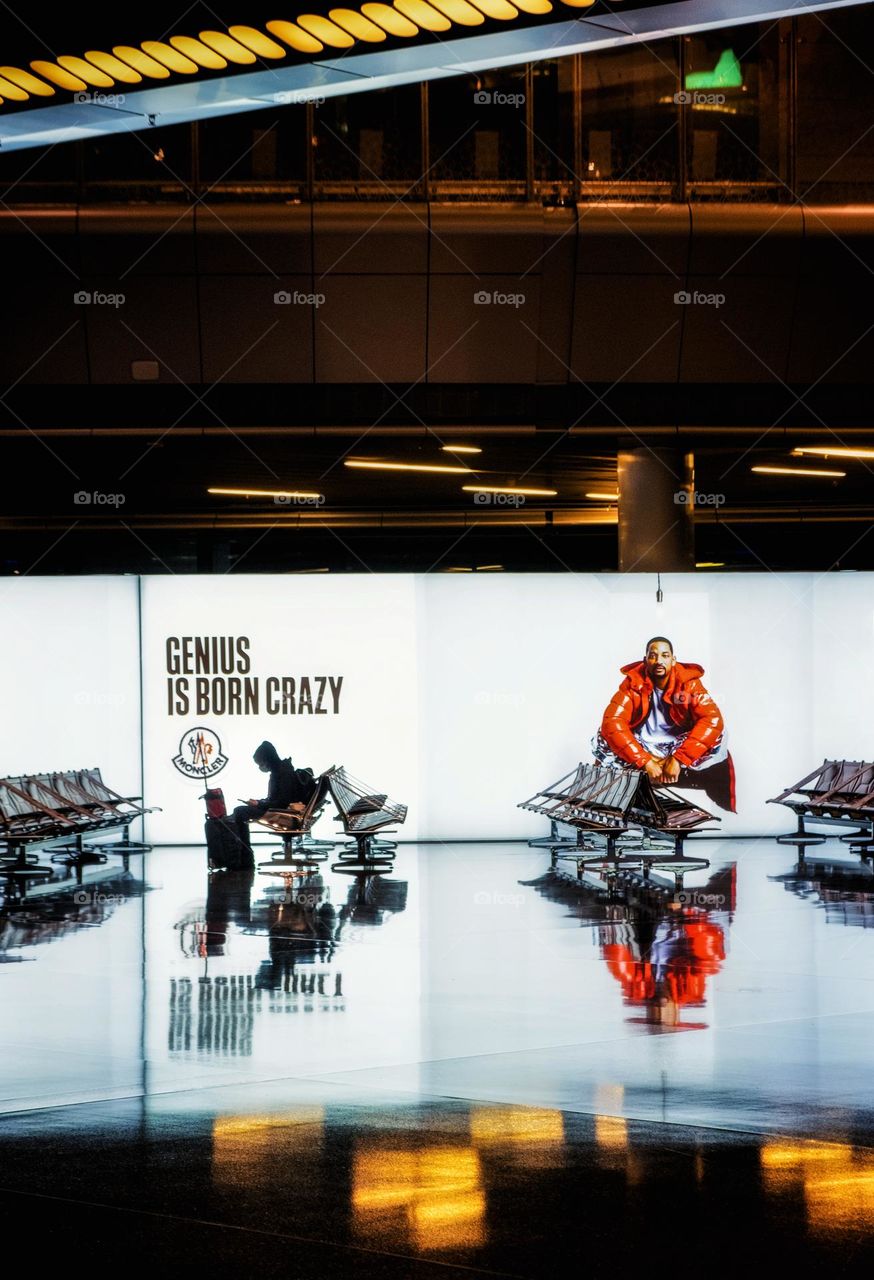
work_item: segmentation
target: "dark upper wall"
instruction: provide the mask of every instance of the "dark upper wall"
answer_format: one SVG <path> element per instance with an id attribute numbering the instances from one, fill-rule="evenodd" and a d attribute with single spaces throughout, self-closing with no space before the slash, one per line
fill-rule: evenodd
<path id="1" fill-rule="evenodd" d="M 572 208 L 344 205 L 180 207 L 0 211 L 0 240 L 7 290 L 8 335 L 0 348 L 0 382 L 136 386 L 134 362 L 157 362 L 159 383 L 226 384 L 598 384 L 856 384 L 870 381 L 874 342 L 864 298 L 874 263 L 874 206 L 846 208 L 763 205 L 596 205 Z M 282 291 L 299 299 L 287 305 L 273 301 Z M 700 296 L 689 305 L 675 300 L 681 292 Z"/>

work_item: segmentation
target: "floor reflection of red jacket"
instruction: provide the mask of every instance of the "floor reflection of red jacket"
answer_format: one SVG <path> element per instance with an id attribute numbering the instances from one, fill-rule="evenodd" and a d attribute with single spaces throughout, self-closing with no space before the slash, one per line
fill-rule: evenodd
<path id="1" fill-rule="evenodd" d="M 724 936 L 721 926 L 702 914 L 693 917 L 687 913 L 681 918 L 667 921 L 668 931 L 666 936 L 657 935 L 646 957 L 638 958 L 630 946 L 620 943 L 607 943 L 601 948 L 609 970 L 622 987 L 626 1003 L 642 1006 L 662 999 L 678 1006 L 704 1004 L 707 978 L 717 973 L 725 957 Z"/>

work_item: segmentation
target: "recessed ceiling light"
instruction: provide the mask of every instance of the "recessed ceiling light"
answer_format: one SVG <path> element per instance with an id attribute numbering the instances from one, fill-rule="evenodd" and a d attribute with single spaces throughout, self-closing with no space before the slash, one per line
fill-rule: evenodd
<path id="1" fill-rule="evenodd" d="M 523 496 L 557 496 L 557 490 L 549 489 L 479 485 L 462 485 L 463 492 L 480 492 L 502 494 L 513 494 Z"/>
<path id="2" fill-rule="evenodd" d="M 586 499 L 597 500 L 602 500 L 614 502 L 618 501 L 619 495 L 617 492 L 607 493 L 609 492 L 587 492 L 585 495 Z"/>
<path id="3" fill-rule="evenodd" d="M 842 478 L 846 476 L 845 471 L 820 470 L 808 468 L 795 468 L 763 465 L 750 467 L 752 472 L 764 474 L 787 475 L 794 475 L 815 477 Z"/>
<path id="4" fill-rule="evenodd" d="M 792 456 L 816 455 L 826 458 L 830 457 L 853 458 L 874 458 L 874 449 L 833 447 L 823 446 L 825 447 L 800 447 L 792 450 Z"/>
<path id="5" fill-rule="evenodd" d="M 269 490 L 242 488 L 222 488 L 212 487 L 207 490 L 208 494 L 226 496 L 259 497 L 268 497 L 276 499 L 299 499 L 311 501 L 324 501 L 324 495 L 315 492 L 291 490 Z"/>
<path id="6" fill-rule="evenodd" d="M 344 465 L 349 468 L 412 472 L 463 474 L 470 474 L 470 468 L 461 466 L 404 463 L 396 462 L 383 462 L 372 460 L 346 460 Z"/>
<path id="7" fill-rule="evenodd" d="M 481 454 L 483 450 L 479 447 L 466 445 L 443 445 L 440 450 L 454 454 Z"/>

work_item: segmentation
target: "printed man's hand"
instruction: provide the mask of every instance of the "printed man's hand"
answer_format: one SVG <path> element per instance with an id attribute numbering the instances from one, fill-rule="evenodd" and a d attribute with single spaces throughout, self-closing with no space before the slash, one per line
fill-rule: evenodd
<path id="1" fill-rule="evenodd" d="M 644 766 L 644 770 L 652 782 L 660 782 L 662 778 L 663 767 L 665 762 L 661 757 L 651 757 Z"/>
<path id="2" fill-rule="evenodd" d="M 664 783 L 669 784 L 675 783 L 679 777 L 681 769 L 680 765 L 673 756 L 669 756 L 664 760 L 662 770 L 662 779 Z"/>

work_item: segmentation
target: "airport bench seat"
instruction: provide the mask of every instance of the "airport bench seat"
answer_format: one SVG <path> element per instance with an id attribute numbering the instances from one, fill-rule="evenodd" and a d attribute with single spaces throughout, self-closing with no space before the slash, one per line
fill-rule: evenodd
<path id="1" fill-rule="evenodd" d="M 124 797 L 107 787 L 98 768 L 53 773 L 13 776 L 0 779 L 0 839 L 6 846 L 8 855 L 18 853 L 24 846 L 74 840 L 80 852 L 84 835 L 122 828 L 125 833 L 123 847 L 129 851 L 138 850 L 127 838 L 129 825 L 134 819 L 152 810 L 137 804 L 141 797 Z"/>
<path id="2" fill-rule="evenodd" d="M 579 763 L 574 770 L 518 806 L 585 831 L 619 834 L 634 826 L 653 832 L 677 836 L 697 829 L 715 818 L 710 812 L 676 795 L 666 786 L 655 786 L 643 771 L 632 768 L 618 769 L 600 765 Z"/>

